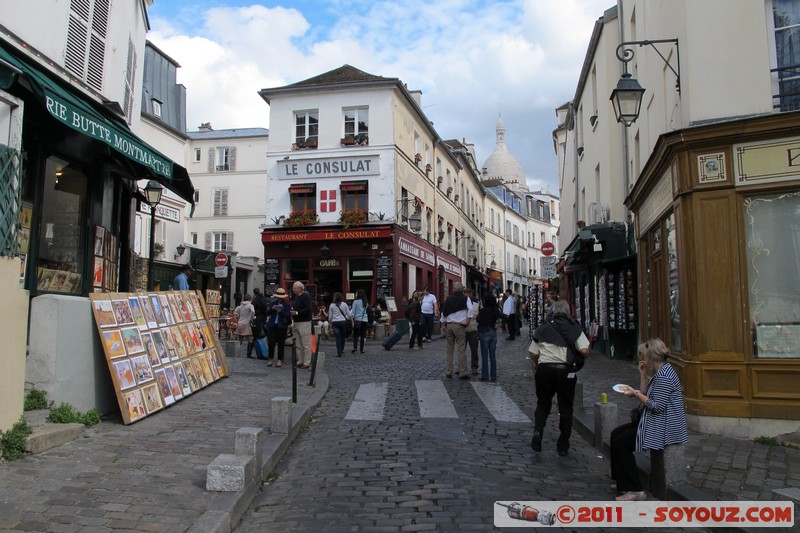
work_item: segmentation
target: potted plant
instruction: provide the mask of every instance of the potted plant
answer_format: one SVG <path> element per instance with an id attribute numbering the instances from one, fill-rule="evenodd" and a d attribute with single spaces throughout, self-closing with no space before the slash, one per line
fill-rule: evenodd
<path id="1" fill-rule="evenodd" d="M 310 137 L 305 140 L 304 144 L 304 148 L 317 148 L 317 139 L 315 138 L 310 138 Z"/>
<path id="2" fill-rule="evenodd" d="M 298 210 L 290 213 L 290 214 L 284 221 L 284 225 L 292 227 L 313 225 L 318 223 L 317 213 L 313 211 Z"/>
<path id="3" fill-rule="evenodd" d="M 366 210 L 358 209 L 345 209 L 340 212 L 340 220 L 344 229 L 348 229 L 352 227 L 357 227 L 367 221 L 368 215 Z"/>
<path id="4" fill-rule="evenodd" d="M 345 137 L 340 140 L 340 144 L 347 146 L 351 146 L 356 144 L 354 135 L 352 134 L 347 134 Z"/>

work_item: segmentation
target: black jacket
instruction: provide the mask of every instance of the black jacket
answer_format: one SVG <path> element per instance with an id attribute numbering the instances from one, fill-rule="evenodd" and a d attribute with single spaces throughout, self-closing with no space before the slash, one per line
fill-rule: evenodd
<path id="1" fill-rule="evenodd" d="M 576 350 L 575 343 L 583 332 L 579 323 L 574 319 L 562 313 L 553 316 L 553 318 L 541 324 L 533 333 L 533 340 L 567 348 L 568 364 L 575 364 L 579 368 L 583 366 L 583 357 Z"/>

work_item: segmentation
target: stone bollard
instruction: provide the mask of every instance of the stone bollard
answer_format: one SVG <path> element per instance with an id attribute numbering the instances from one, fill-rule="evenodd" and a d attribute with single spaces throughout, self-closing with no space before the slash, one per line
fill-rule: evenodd
<path id="1" fill-rule="evenodd" d="M 239 354 L 237 353 L 238 347 L 238 341 L 228 340 L 224 341 L 224 349 L 226 358 L 230 358 L 235 357 Z"/>
<path id="2" fill-rule="evenodd" d="M 325 362 L 325 353 L 321 351 L 317 353 L 317 360 L 316 365 L 315 372 L 318 373 L 324 372 Z"/>
<path id="3" fill-rule="evenodd" d="M 594 446 L 600 450 L 604 450 L 606 445 L 610 447 L 610 435 L 616 424 L 618 408 L 615 403 L 610 403 L 594 402 Z"/>
<path id="4" fill-rule="evenodd" d="M 291 397 L 273 397 L 271 403 L 271 416 L 270 429 L 272 434 L 284 435 L 288 435 L 291 428 L 292 408 Z"/>
<path id="5" fill-rule="evenodd" d="M 221 454 L 207 467 L 207 474 L 206 491 L 221 491 L 232 492 L 243 491 L 254 477 L 255 471 L 254 459 L 250 457 L 231 454 Z"/>
<path id="6" fill-rule="evenodd" d="M 584 407 L 584 396 L 583 383 L 579 381 L 576 384 L 573 405 L 577 408 L 583 411 Z"/>
<path id="7" fill-rule="evenodd" d="M 262 474 L 260 471 L 262 464 L 262 458 L 264 446 L 266 438 L 266 433 L 262 428 L 247 427 L 238 429 L 235 433 L 235 440 L 234 455 L 241 456 L 250 457 L 254 459 L 256 476 L 260 479 Z"/>
<path id="8" fill-rule="evenodd" d="M 651 466 L 650 477 L 651 492 L 660 499 L 666 499 L 668 487 L 686 481 L 687 477 L 685 454 L 685 447 L 681 444 L 668 445 L 664 450 L 650 450 L 650 457 Z"/>

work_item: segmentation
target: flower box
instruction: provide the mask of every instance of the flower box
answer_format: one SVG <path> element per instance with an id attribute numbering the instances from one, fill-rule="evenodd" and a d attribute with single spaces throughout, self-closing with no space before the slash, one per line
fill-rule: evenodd
<path id="1" fill-rule="evenodd" d="M 284 221 L 284 226 L 292 227 L 313 225 L 318 223 L 317 213 L 313 211 L 293 211 Z"/>
<path id="2" fill-rule="evenodd" d="M 356 209 L 347 209 L 340 212 L 340 220 L 344 229 L 348 229 L 353 227 L 357 227 L 366 222 L 368 218 L 368 214 L 366 210 Z"/>

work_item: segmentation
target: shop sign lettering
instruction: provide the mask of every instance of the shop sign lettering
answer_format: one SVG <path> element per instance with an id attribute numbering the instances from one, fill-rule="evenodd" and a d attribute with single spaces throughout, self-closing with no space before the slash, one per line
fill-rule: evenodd
<path id="1" fill-rule="evenodd" d="M 282 160 L 277 161 L 280 179 L 312 179 L 324 177 L 360 176 L 379 175 L 380 171 L 378 156 L 370 156 L 368 157 L 355 157 L 331 159 L 307 160 L 302 161 Z"/>
<path id="2" fill-rule="evenodd" d="M 432 251 L 421 247 L 404 238 L 400 238 L 398 241 L 398 248 L 400 253 L 407 256 L 417 259 L 432 266 L 435 264 L 434 259 L 434 255 Z"/>

